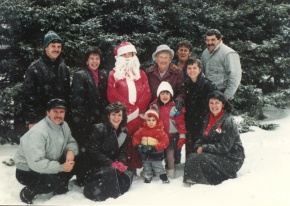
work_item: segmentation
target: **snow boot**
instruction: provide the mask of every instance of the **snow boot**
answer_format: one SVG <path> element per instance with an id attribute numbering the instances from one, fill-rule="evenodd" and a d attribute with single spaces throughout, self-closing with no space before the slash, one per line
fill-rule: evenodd
<path id="1" fill-rule="evenodd" d="M 151 183 L 152 177 L 150 178 L 144 178 L 144 183 Z"/>
<path id="2" fill-rule="evenodd" d="M 159 176 L 163 183 L 166 184 L 170 183 L 170 180 L 169 182 L 168 178 L 166 174 L 162 174 Z"/>
<path id="3" fill-rule="evenodd" d="M 176 178 L 175 177 L 175 169 L 169 169 L 171 170 L 167 170 L 167 176 L 172 179 Z"/>
<path id="4" fill-rule="evenodd" d="M 58 188 L 56 188 L 58 189 L 54 191 L 54 195 L 61 195 L 67 193 L 69 191 L 68 188 L 68 182 L 63 184 Z"/>
<path id="5" fill-rule="evenodd" d="M 21 190 L 20 195 L 20 197 L 21 201 L 27 204 L 33 204 L 32 200 L 33 200 L 36 195 L 32 190 L 27 187 L 25 187 Z"/>

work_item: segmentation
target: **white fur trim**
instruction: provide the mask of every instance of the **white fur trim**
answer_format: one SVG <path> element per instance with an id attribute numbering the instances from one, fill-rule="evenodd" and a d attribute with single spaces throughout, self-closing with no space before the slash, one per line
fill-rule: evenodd
<path id="1" fill-rule="evenodd" d="M 127 123 L 128 123 L 133 120 L 139 116 L 139 109 L 138 107 L 135 111 L 127 116 Z"/>
<path id="2" fill-rule="evenodd" d="M 123 54 L 127 53 L 132 52 L 136 54 L 137 54 L 137 53 L 136 49 L 134 45 L 126 45 L 124 46 L 123 46 L 119 48 L 118 48 L 117 52 L 117 56 L 121 56 Z"/>
<path id="3" fill-rule="evenodd" d="M 134 80 L 130 79 L 126 79 L 127 87 L 128 85 L 129 102 L 134 105 L 136 102 L 137 94 L 136 90 L 136 86 Z"/>

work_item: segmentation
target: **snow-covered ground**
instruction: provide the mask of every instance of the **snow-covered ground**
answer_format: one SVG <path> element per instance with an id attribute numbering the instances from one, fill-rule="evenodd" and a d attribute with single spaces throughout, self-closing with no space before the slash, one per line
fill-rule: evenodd
<path id="1" fill-rule="evenodd" d="M 94 202 L 85 198 L 82 193 L 82 189 L 74 184 L 73 179 L 70 183 L 70 190 L 67 194 L 56 196 L 42 195 L 35 200 L 33 204 L 40 205 L 147 205 L 173 205 L 177 206 L 186 205 L 201 205 L 205 206 L 210 205 L 237 206 L 241 205 L 259 206 L 290 205 L 290 121 L 290 110 L 280 110 L 269 108 L 265 113 L 270 117 L 262 123 L 272 123 L 281 125 L 273 131 L 266 131 L 256 127 L 252 127 L 253 132 L 249 132 L 241 135 L 242 140 L 245 148 L 246 158 L 243 166 L 239 172 L 237 178 L 226 181 L 221 184 L 216 186 L 202 185 L 194 185 L 191 187 L 184 187 L 182 180 L 182 171 L 178 171 L 178 177 L 169 184 L 163 184 L 157 178 L 150 184 L 144 184 L 142 179 L 135 179 L 129 192 L 128 192 L 116 199 L 109 199 L 104 202 Z M 0 205 L 23 205 L 19 197 L 19 193 L 23 186 L 15 179 L 15 166 L 10 167 L 0 163 Z M 0 148 L 0 162 L 13 156 L 17 148 L 17 145 L 2 145 Z"/>

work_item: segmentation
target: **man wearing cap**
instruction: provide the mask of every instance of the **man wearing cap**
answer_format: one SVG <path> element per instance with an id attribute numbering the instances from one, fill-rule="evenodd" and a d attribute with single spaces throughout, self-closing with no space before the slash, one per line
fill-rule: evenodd
<path id="1" fill-rule="evenodd" d="M 55 98 L 59 98 L 63 99 L 68 102 L 70 93 L 70 74 L 69 70 L 64 61 L 60 56 L 62 49 L 63 40 L 55 33 L 53 31 L 49 31 L 44 38 L 44 50 L 40 58 L 32 63 L 28 68 L 25 75 L 23 86 L 23 110 L 26 122 L 30 130 L 31 127 L 45 116 L 45 107 L 47 102 L 51 99 Z"/>
<path id="2" fill-rule="evenodd" d="M 129 139 L 127 149 L 127 158 L 128 168 L 131 169 L 135 174 L 135 168 L 142 168 L 142 163 L 140 158 L 138 154 L 133 147 L 132 142 L 132 137 L 135 132 L 141 127 L 143 123 L 143 119 L 139 115 L 145 112 L 149 104 L 151 99 L 151 95 L 147 77 L 144 71 L 140 70 L 140 63 L 138 57 L 136 56 L 137 52 L 135 46 L 129 42 L 122 42 L 115 48 L 114 52 L 116 60 L 115 67 L 109 74 L 108 81 L 107 98 L 110 103 L 118 101 L 126 105 L 127 117 L 127 123 L 128 135 Z"/>
<path id="3" fill-rule="evenodd" d="M 75 161 L 75 157 L 78 153 L 78 146 L 75 140 L 71 135 L 70 129 L 64 119 L 66 111 L 66 104 L 64 100 L 60 99 L 52 99 L 47 104 L 47 116 L 40 121 L 21 137 L 19 147 L 14 157 L 16 165 L 16 177 L 19 182 L 25 186 L 20 193 L 20 200 L 28 204 L 31 204 L 36 195 L 53 192 L 55 194 L 65 194 L 68 190 L 68 183 L 73 175 L 72 169 L 74 168 Z"/>
<path id="4" fill-rule="evenodd" d="M 203 70 L 208 79 L 215 83 L 219 90 L 223 92 L 225 96 L 229 99 L 233 99 L 234 95 L 236 92 L 240 83 L 242 75 L 240 60 L 238 53 L 231 48 L 223 44 L 221 32 L 216 29 L 209 29 L 206 34 L 206 43 L 207 49 L 204 50 L 202 54 L 202 58 L 201 58 Z"/>

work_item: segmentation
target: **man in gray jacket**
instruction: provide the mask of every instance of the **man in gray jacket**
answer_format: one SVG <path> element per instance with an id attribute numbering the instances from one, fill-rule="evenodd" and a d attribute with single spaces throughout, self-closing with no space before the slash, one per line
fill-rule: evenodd
<path id="1" fill-rule="evenodd" d="M 208 79 L 215 83 L 219 90 L 223 92 L 228 99 L 233 99 L 235 93 L 240 83 L 242 74 L 240 59 L 238 53 L 231 48 L 222 43 L 222 36 L 220 32 L 216 29 L 209 29 L 206 34 L 206 41 L 207 49 L 204 50 L 202 54 L 202 59 L 201 57 L 202 62 L 203 70 Z"/>
<path id="2" fill-rule="evenodd" d="M 14 157 L 16 165 L 16 177 L 19 182 L 25 186 L 20 193 L 20 199 L 27 204 L 32 204 L 32 201 L 36 195 L 46 193 L 54 192 L 54 194 L 65 194 L 68 190 L 68 182 L 74 174 L 72 170 L 73 170 L 75 162 L 75 157 L 78 153 L 78 146 L 74 138 L 72 137 L 70 129 L 68 125 L 64 120 L 66 109 L 66 104 L 64 100 L 60 99 L 52 99 L 47 104 L 47 116 L 40 121 L 20 138 L 20 145 Z"/>

